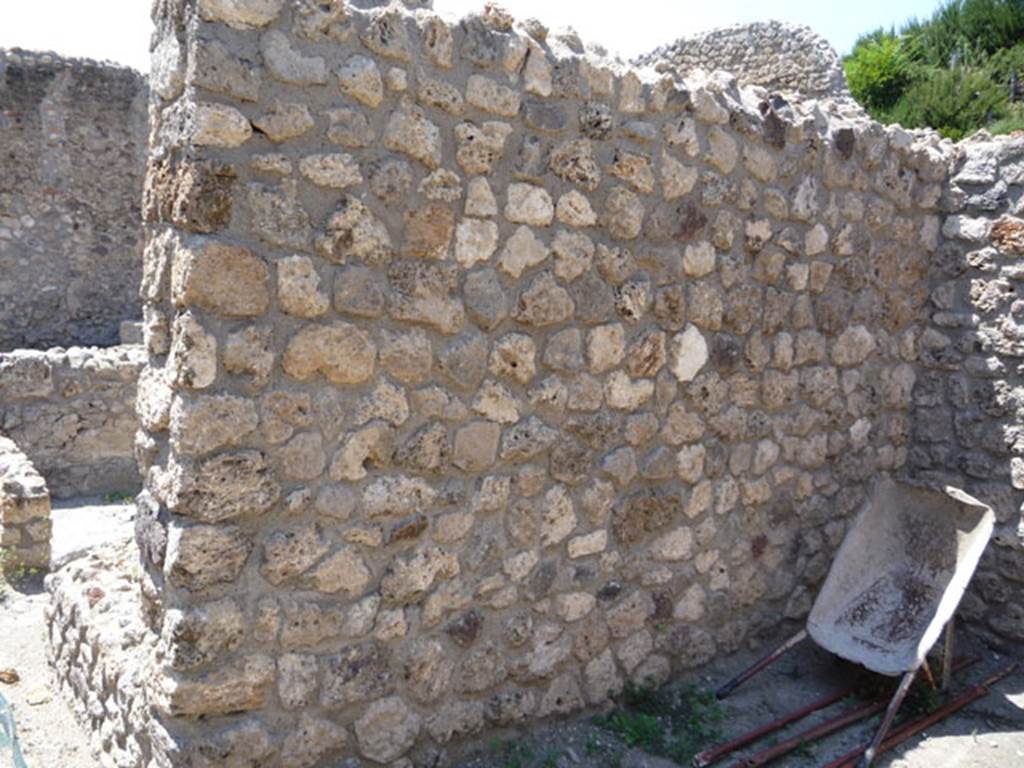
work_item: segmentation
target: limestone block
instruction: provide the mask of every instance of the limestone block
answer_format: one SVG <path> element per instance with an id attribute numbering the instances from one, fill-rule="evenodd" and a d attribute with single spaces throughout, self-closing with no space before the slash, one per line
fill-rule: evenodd
<path id="1" fill-rule="evenodd" d="M 376 347 L 366 332 L 354 325 L 339 321 L 327 325 L 308 325 L 293 336 L 286 347 L 282 361 L 282 366 L 285 372 L 296 379 L 305 380 L 319 373 L 335 384 L 357 384 L 370 379 L 374 370 L 377 352 Z"/>
<path id="2" fill-rule="evenodd" d="M 196 247 L 179 250 L 173 263 L 171 279 L 171 293 L 175 304 L 182 307 L 196 306 L 230 316 L 257 316 L 263 314 L 269 305 L 268 270 L 262 259 L 244 247 L 208 241 Z"/>
<path id="3" fill-rule="evenodd" d="M 206 20 L 223 22 L 237 29 L 245 29 L 263 27 L 275 20 L 285 4 L 285 0 L 200 0 L 198 7 L 200 16 Z"/>

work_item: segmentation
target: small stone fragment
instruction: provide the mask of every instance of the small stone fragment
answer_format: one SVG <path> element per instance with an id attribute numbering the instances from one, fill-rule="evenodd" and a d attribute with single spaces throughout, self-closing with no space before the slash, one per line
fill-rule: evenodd
<path id="1" fill-rule="evenodd" d="M 615 187 L 607 195 L 602 223 L 614 238 L 622 240 L 628 240 L 637 238 L 641 231 L 644 214 L 644 208 L 636 194 L 622 187 Z"/>
<path id="2" fill-rule="evenodd" d="M 512 130 L 512 126 L 502 122 L 485 122 L 481 125 L 465 122 L 455 126 L 456 147 L 456 161 L 467 174 L 486 174 L 491 173 L 496 162 L 502 158 L 506 141 Z"/>
<path id="3" fill-rule="evenodd" d="M 518 91 L 502 85 L 491 79 L 481 75 L 470 75 L 467 82 L 466 101 L 472 105 L 482 110 L 507 117 L 514 117 L 519 113 L 521 96 Z"/>
<path id="4" fill-rule="evenodd" d="M 320 154 L 308 156 L 299 161 L 299 168 L 301 173 L 312 182 L 320 186 L 337 189 L 342 189 L 362 182 L 363 180 L 358 164 L 352 156 L 347 154 Z"/>
<path id="5" fill-rule="evenodd" d="M 521 225 L 506 242 L 499 257 L 498 262 L 501 269 L 514 278 L 518 278 L 527 270 L 545 261 L 549 254 L 549 250 L 545 244 L 539 240 L 529 227 Z"/>
<path id="6" fill-rule="evenodd" d="M 312 318 L 325 314 L 330 306 L 330 301 L 325 291 L 321 290 L 321 281 L 310 258 L 296 255 L 280 260 L 277 264 L 278 288 L 278 300 L 283 312 L 299 317 Z"/>
<path id="7" fill-rule="evenodd" d="M 253 125 L 272 141 L 278 143 L 299 137 L 308 132 L 315 126 L 315 122 L 307 107 L 303 104 L 293 103 L 274 102 L 270 109 L 253 121 Z"/>
<path id="8" fill-rule="evenodd" d="M 556 210 L 559 221 L 569 226 L 580 228 L 597 225 L 597 215 L 593 210 L 588 199 L 580 193 L 574 190 L 562 195 L 559 199 Z"/>
<path id="9" fill-rule="evenodd" d="M 671 345 L 671 353 L 672 357 L 671 368 L 673 373 L 680 382 L 692 381 L 697 374 L 708 361 L 709 353 L 707 343 L 697 327 L 690 323 L 684 332 L 673 337 Z"/>
<path id="10" fill-rule="evenodd" d="M 455 234 L 455 258 L 464 268 L 470 268 L 478 262 L 487 261 L 496 252 L 498 241 L 498 226 L 492 221 L 482 219 L 464 218 L 457 226 Z"/>
<path id="11" fill-rule="evenodd" d="M 556 280 L 551 271 L 544 271 L 534 278 L 519 297 L 515 317 L 521 323 L 532 326 L 545 326 L 558 324 L 567 321 L 572 317 L 575 308 L 573 300 L 565 289 Z"/>
<path id="12" fill-rule="evenodd" d="M 221 21 L 237 29 L 248 29 L 266 26 L 276 19 L 285 4 L 285 0 L 200 0 L 198 4 L 199 15 L 204 19 L 211 21 Z"/>
<path id="13" fill-rule="evenodd" d="M 403 251 L 406 256 L 431 259 L 443 259 L 447 257 L 449 247 L 455 227 L 455 213 L 451 206 L 441 203 L 432 202 L 412 209 L 405 213 L 405 241 Z"/>
<path id="14" fill-rule="evenodd" d="M 356 722 L 354 727 L 360 751 L 363 756 L 378 763 L 390 763 L 405 754 L 413 745 L 420 731 L 421 721 L 418 715 L 408 707 L 402 699 L 395 696 L 372 702 Z"/>
<path id="15" fill-rule="evenodd" d="M 252 136 L 252 126 L 242 113 L 229 106 L 211 103 L 200 103 L 196 107 L 192 140 L 196 145 L 229 148 L 236 147 L 246 142 Z"/>
<path id="16" fill-rule="evenodd" d="M 305 85 L 322 84 L 327 82 L 327 73 L 325 61 L 322 57 L 305 57 L 291 46 L 288 35 L 279 30 L 271 30 L 261 35 L 260 46 L 264 62 L 272 76 L 283 82 L 295 85 Z"/>
<path id="17" fill-rule="evenodd" d="M 441 164 L 442 156 L 441 136 L 438 126 L 429 120 L 421 109 L 412 105 L 405 104 L 391 114 L 384 133 L 383 144 L 386 148 L 401 152 L 421 162 L 429 169 L 435 169 Z"/>
<path id="18" fill-rule="evenodd" d="M 337 321 L 329 325 L 308 325 L 292 337 L 284 353 L 282 364 L 285 373 L 299 380 L 306 380 L 318 372 L 335 384 L 356 384 L 368 380 L 372 375 L 376 358 L 376 347 L 365 332 L 352 324 Z"/>
<path id="19" fill-rule="evenodd" d="M 505 217 L 511 222 L 537 226 L 548 226 L 552 223 L 554 216 L 554 206 L 551 198 L 547 191 L 542 187 L 521 183 L 514 183 L 509 185 L 507 193 L 507 201 L 504 213 Z"/>
<path id="20" fill-rule="evenodd" d="M 353 98 L 369 107 L 374 108 L 380 105 L 384 95 L 383 81 L 376 63 L 370 58 L 359 54 L 349 57 L 336 73 L 342 91 Z"/>

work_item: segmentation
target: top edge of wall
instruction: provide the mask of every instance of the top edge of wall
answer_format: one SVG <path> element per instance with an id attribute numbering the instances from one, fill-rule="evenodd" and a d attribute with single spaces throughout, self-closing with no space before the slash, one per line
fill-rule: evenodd
<path id="1" fill-rule="evenodd" d="M 95 70 L 107 70 L 126 73 L 140 79 L 146 79 L 146 75 L 138 70 L 127 65 L 107 60 L 98 60 L 82 57 L 64 56 L 53 51 L 43 51 L 23 49 L 19 47 L 7 48 L 0 47 L 0 64 L 12 64 L 39 69 L 84 71 Z"/>

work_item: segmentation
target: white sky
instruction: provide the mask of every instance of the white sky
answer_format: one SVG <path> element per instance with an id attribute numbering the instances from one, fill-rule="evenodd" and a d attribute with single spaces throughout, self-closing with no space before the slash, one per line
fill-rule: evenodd
<path id="1" fill-rule="evenodd" d="M 518 18 L 536 17 L 552 28 L 570 25 L 576 28 L 584 40 L 601 45 L 628 58 L 692 33 L 740 22 L 773 19 L 804 23 L 822 34 L 842 53 L 847 52 L 858 35 L 875 27 L 898 24 L 911 17 L 928 17 L 941 0 L 861 0 L 851 3 L 825 0 L 617 0 L 505 0 L 500 3 Z M 56 51 L 60 54 L 110 60 L 148 70 L 149 0 L 0 0 L 0 46 Z M 435 0 L 436 11 L 457 17 L 483 7 L 483 0 Z"/>

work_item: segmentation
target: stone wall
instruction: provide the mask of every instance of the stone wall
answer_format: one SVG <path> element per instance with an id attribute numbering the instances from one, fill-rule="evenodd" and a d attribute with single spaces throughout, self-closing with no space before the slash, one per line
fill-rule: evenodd
<path id="1" fill-rule="evenodd" d="M 48 569 L 50 562 L 50 498 L 45 481 L 36 470 L 32 463 L 11 439 L 0 435 L 0 571 L 39 568 Z"/>
<path id="2" fill-rule="evenodd" d="M 1024 366 L 1024 303 L 1018 295 L 1024 279 L 1024 136 L 994 138 L 983 133 L 958 144 L 951 181 L 944 200 L 943 246 L 931 263 L 931 323 L 921 338 L 920 375 L 914 392 L 915 410 L 911 473 L 934 483 L 950 483 L 963 488 L 994 507 L 998 527 L 961 612 L 978 627 L 1002 642 L 1024 640 L 1024 528 L 1021 504 L 1024 500 Z"/>
<path id="3" fill-rule="evenodd" d="M 23 350 L 0 354 L 0 430 L 14 439 L 46 479 L 53 498 L 136 492 L 141 484 L 134 454 L 134 441 L 138 423 L 135 413 L 137 380 L 145 359 L 144 349 L 136 344 L 110 348 L 58 348 L 45 351 Z"/>
<path id="4" fill-rule="evenodd" d="M 845 100 L 852 102 L 839 56 L 826 40 L 806 26 L 774 21 L 735 25 L 696 35 L 659 48 L 639 58 L 637 63 L 656 66 L 660 70 L 677 72 L 685 76 L 693 70 L 700 69 L 707 71 L 724 70 L 734 74 L 741 82 L 800 95 L 805 98 L 821 98 Z"/>
<path id="5" fill-rule="evenodd" d="M 45 583 L 51 599 L 46 611 L 47 651 L 58 688 L 68 699 L 90 735 L 92 745 L 102 764 L 109 768 L 148 767 L 158 765 L 152 762 L 151 732 L 153 728 L 143 691 L 148 665 L 155 651 L 153 634 L 147 631 L 138 588 L 140 567 L 138 549 L 130 541 L 106 545 L 91 551 L 48 577 Z"/>
<path id="6" fill-rule="evenodd" d="M 140 210 L 146 141 L 147 89 L 143 76 L 126 68 L 18 50 L 0 52 L 0 242 L 0 352 L 25 347 L 41 349 L 56 345 L 116 345 L 119 322 L 142 316 L 137 290 L 141 274 L 141 241 Z"/>
<path id="7" fill-rule="evenodd" d="M 149 360 L 140 380 L 140 450 L 147 487 L 139 502 L 138 538 L 149 568 L 144 589 L 159 650 L 146 693 L 162 730 L 157 765 L 260 764 L 314 767 L 354 752 L 372 763 L 393 763 L 414 748 L 445 762 L 461 739 L 490 727 L 556 716 L 604 702 L 628 681 L 659 681 L 804 615 L 870 479 L 906 464 L 919 337 L 928 316 L 928 267 L 939 240 L 938 208 L 951 144 L 793 104 L 727 77 L 646 80 L 582 55 L 579 40 L 520 25 L 495 8 L 452 26 L 425 9 L 346 10 L 341 2 L 165 0 L 156 6 L 151 155 L 144 206 L 148 229 L 143 287 Z"/>

